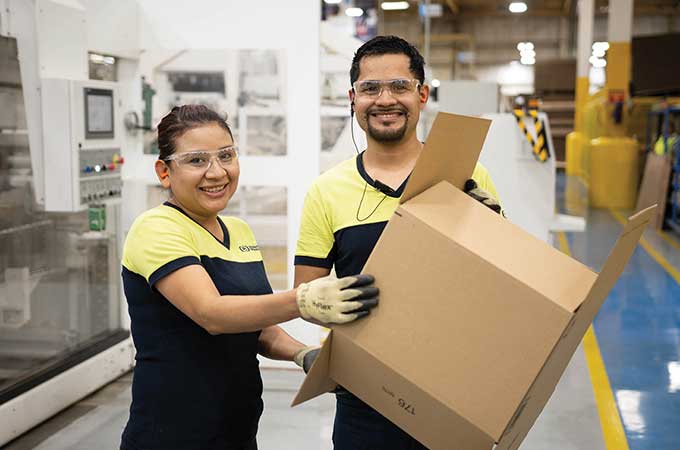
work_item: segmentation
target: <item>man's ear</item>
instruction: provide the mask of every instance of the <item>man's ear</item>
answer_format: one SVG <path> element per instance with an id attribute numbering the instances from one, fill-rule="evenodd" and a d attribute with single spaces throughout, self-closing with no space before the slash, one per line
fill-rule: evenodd
<path id="1" fill-rule="evenodd" d="M 355 94 L 354 89 L 349 89 L 348 94 L 350 102 L 350 107 L 353 113 L 354 109 L 355 99 Z"/>
<path id="2" fill-rule="evenodd" d="M 170 188 L 170 171 L 168 165 L 164 161 L 160 160 L 156 160 L 155 165 L 155 170 L 158 178 L 163 188 L 168 189 Z"/>
<path id="3" fill-rule="evenodd" d="M 422 110 L 424 109 L 426 104 L 429 99 L 430 93 L 430 86 L 428 85 L 424 85 L 420 88 L 419 92 L 420 108 Z"/>

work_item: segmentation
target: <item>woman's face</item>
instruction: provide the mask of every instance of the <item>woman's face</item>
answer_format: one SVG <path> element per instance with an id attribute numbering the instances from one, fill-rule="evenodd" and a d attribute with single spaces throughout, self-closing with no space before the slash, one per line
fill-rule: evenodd
<path id="1" fill-rule="evenodd" d="M 186 212 L 198 219 L 212 219 L 221 211 L 225 209 L 229 200 L 233 195 L 237 188 L 240 171 L 238 159 L 234 158 L 230 163 L 219 163 L 215 153 L 220 149 L 234 145 L 232 138 L 227 131 L 216 123 L 210 123 L 188 130 L 175 140 L 175 152 L 171 161 L 157 161 L 156 170 L 162 185 L 166 188 L 171 189 L 173 198 Z M 209 167 L 201 169 L 193 165 L 182 161 L 181 154 L 198 151 L 208 152 L 211 157 Z"/>

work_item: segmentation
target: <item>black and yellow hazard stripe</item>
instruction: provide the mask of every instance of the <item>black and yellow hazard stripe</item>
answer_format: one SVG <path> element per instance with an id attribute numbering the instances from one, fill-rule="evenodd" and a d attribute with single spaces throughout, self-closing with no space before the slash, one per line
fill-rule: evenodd
<path id="1" fill-rule="evenodd" d="M 533 138 L 527 129 L 523 119 L 526 113 L 521 109 L 514 109 L 513 114 L 515 118 L 520 129 L 528 141 L 531 147 L 534 148 L 534 140 Z"/>
<path id="2" fill-rule="evenodd" d="M 543 122 L 538 117 L 538 110 L 533 108 L 528 110 L 529 116 L 533 119 L 535 128 L 536 138 L 534 138 L 528 130 L 524 121 L 525 113 L 523 109 L 514 109 L 513 114 L 520 129 L 528 141 L 534 155 L 537 160 L 544 162 L 550 157 L 550 149 L 549 151 L 547 136 Z"/>
<path id="3" fill-rule="evenodd" d="M 544 124 L 538 116 L 538 109 L 530 109 L 529 114 L 534 121 L 534 123 L 536 138 L 532 148 L 534 155 L 539 161 L 544 162 L 550 157 L 550 152 Z"/>

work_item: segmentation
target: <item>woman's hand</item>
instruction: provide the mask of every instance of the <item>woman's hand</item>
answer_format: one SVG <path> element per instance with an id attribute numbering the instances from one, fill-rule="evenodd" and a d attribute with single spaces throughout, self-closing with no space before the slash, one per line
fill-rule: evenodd
<path id="1" fill-rule="evenodd" d="M 365 274 L 336 279 L 329 276 L 300 284 L 297 289 L 296 298 L 301 317 L 307 320 L 312 320 L 324 323 L 347 323 L 369 314 L 371 309 L 378 304 L 378 288 L 371 286 L 375 279 L 370 275 Z"/>
<path id="2" fill-rule="evenodd" d="M 321 348 L 318 346 L 308 346 L 299 350 L 294 356 L 293 360 L 297 365 L 303 369 L 305 373 L 308 373 L 311 367 L 316 359 Z"/>

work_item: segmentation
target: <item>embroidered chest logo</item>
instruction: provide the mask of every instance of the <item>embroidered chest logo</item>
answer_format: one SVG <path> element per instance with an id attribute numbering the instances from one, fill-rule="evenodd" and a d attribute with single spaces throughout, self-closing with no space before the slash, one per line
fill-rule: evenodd
<path id="1" fill-rule="evenodd" d="M 239 245 L 239 250 L 243 252 L 259 251 L 259 246 L 257 245 L 241 245 L 240 247 Z"/>

